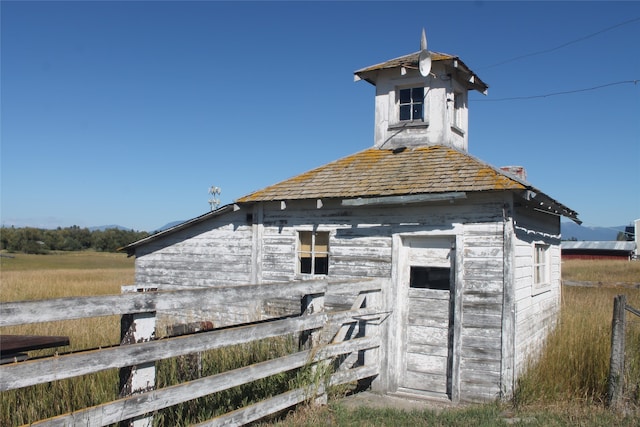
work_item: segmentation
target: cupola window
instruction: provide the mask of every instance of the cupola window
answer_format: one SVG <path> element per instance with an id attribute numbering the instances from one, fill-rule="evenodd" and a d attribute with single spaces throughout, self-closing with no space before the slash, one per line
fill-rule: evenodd
<path id="1" fill-rule="evenodd" d="M 423 113 L 424 107 L 424 87 L 415 88 L 399 89 L 399 117 L 400 121 L 422 121 L 424 117 Z"/>

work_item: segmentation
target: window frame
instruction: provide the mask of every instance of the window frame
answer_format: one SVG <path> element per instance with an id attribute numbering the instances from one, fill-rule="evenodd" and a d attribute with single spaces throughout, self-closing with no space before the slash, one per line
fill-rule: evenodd
<path id="1" fill-rule="evenodd" d="M 395 88 L 395 93 L 394 108 L 395 112 L 393 116 L 393 120 L 389 123 L 402 124 L 426 124 L 426 110 L 427 106 L 426 93 L 426 87 L 417 83 L 404 86 L 399 86 Z M 411 118 L 403 120 L 401 117 L 402 106 L 410 105 Z M 401 103 L 401 95 L 402 91 L 406 91 L 410 91 L 410 101 L 407 103 Z M 413 90 L 420 90 L 421 92 L 420 102 L 415 102 L 413 95 Z M 419 105 L 421 106 L 421 113 L 419 118 L 414 118 L 414 106 Z"/>
<path id="2" fill-rule="evenodd" d="M 464 98 L 463 93 L 458 91 L 453 91 L 453 111 L 452 124 L 456 129 L 463 130 L 463 118 L 462 116 L 464 108 Z"/>
<path id="3" fill-rule="evenodd" d="M 534 292 L 533 294 L 541 293 L 549 288 L 551 284 L 550 273 L 550 245 L 545 243 L 533 243 L 532 248 L 532 285 Z"/>
<path id="4" fill-rule="evenodd" d="M 313 276 L 329 276 L 330 240 L 331 236 L 329 231 L 321 230 L 310 230 L 302 229 L 296 231 L 297 244 L 296 251 L 296 255 L 297 267 L 296 272 L 298 275 Z M 326 267 L 322 270 L 325 272 L 316 272 L 318 265 L 317 260 L 320 258 L 326 258 Z M 303 256 L 303 254 L 309 254 L 310 262 L 309 271 L 303 271 L 304 264 L 303 259 L 308 258 Z M 308 250 L 304 249 L 308 242 L 303 241 L 303 236 L 307 234 L 309 232 L 311 239 Z M 326 242 L 326 250 L 318 250 L 319 245 L 324 245 Z M 325 238 L 318 245 L 318 235 L 321 235 Z M 325 255 L 320 257 L 317 255 Z"/>

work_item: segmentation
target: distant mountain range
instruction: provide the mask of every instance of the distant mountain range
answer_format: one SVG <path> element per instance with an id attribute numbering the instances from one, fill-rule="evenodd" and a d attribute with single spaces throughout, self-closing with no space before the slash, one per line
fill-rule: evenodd
<path id="1" fill-rule="evenodd" d="M 91 231 L 103 231 L 109 229 L 115 229 L 129 231 L 136 231 L 131 228 L 113 224 L 111 225 L 93 226 L 87 228 Z M 173 221 L 162 226 L 149 232 L 152 233 L 156 233 L 167 229 L 182 223 L 186 221 Z M 145 231 L 147 230 L 142 230 Z"/>
<path id="2" fill-rule="evenodd" d="M 625 226 L 601 227 L 590 227 L 579 225 L 573 222 L 561 222 L 561 232 L 563 241 L 564 240 L 593 241 L 615 241 L 619 232 L 625 231 Z"/>
<path id="3" fill-rule="evenodd" d="M 131 231 L 134 230 L 130 228 L 117 225 L 105 225 L 101 226 L 98 226 L 88 227 L 89 231 L 104 231 L 108 229 L 115 229 L 127 231 Z"/>

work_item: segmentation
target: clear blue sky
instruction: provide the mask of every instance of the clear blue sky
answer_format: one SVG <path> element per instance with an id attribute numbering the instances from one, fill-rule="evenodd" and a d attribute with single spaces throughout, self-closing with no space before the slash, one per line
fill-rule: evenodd
<path id="1" fill-rule="evenodd" d="M 488 97 L 475 92 L 471 97 L 469 153 L 495 166 L 524 165 L 531 184 L 578 212 L 587 226 L 623 226 L 640 216 L 640 83 L 616 83 L 640 79 L 640 2 L 150 2 L 1 2 L 1 224 L 41 227 L 119 225 L 149 232 L 173 221 L 190 219 L 209 211 L 209 186 L 221 186 L 223 205 L 253 191 L 373 145 L 374 86 L 353 81 L 354 70 L 419 50 L 420 32 L 425 27 L 430 50 L 457 55 L 490 86 Z M 602 89 L 539 98 L 504 100 L 580 90 L 615 83 Z"/>

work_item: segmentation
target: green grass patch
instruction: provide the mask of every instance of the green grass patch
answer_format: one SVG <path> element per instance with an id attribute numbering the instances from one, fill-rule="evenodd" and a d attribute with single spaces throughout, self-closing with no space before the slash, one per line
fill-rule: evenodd
<path id="1" fill-rule="evenodd" d="M 133 257 L 128 258 L 126 254 L 88 251 L 81 251 L 77 252 L 52 252 L 46 255 L 24 254 L 8 254 L 4 253 L 0 260 L 0 271 L 23 271 L 46 270 L 58 270 L 73 269 L 77 270 L 94 269 L 121 269 L 128 268 L 133 269 L 135 260 Z"/>
<path id="2" fill-rule="evenodd" d="M 386 409 L 365 407 L 355 408 L 348 407 L 339 401 L 334 401 L 325 407 L 306 406 L 290 414 L 281 421 L 258 424 L 262 426 L 293 427 L 338 426 L 361 427 L 393 427 L 400 426 L 423 427 L 469 427 L 519 426 L 594 427 L 610 426 L 631 427 L 638 426 L 639 420 L 637 416 L 612 412 L 600 407 L 586 406 L 559 406 L 539 407 L 516 411 L 507 405 L 495 403 L 443 409 L 430 409 L 407 411 L 390 408 Z"/>

